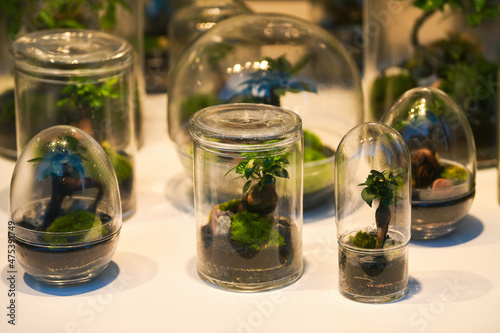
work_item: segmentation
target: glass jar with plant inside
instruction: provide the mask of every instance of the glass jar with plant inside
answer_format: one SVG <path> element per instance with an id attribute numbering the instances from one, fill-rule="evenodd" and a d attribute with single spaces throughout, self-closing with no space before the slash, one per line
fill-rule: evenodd
<path id="1" fill-rule="evenodd" d="M 301 240 L 302 222 L 302 132 L 300 118 L 293 112 L 278 108 L 259 104 L 230 104 L 206 108 L 196 113 L 190 120 L 189 130 L 194 140 L 194 183 L 198 262 L 198 272 L 201 278 L 214 285 L 233 290 L 246 291 L 257 291 L 277 288 L 290 284 L 299 278 L 303 269 Z"/>
<path id="2" fill-rule="evenodd" d="M 54 126 L 39 133 L 28 143 L 18 159 L 12 177 L 10 196 L 10 205 L 11 219 L 9 223 L 9 238 L 16 246 L 17 259 L 26 272 L 36 279 L 47 284 L 63 285 L 88 281 L 103 271 L 109 263 L 116 249 L 122 222 L 121 208 L 116 177 L 107 155 L 97 142 L 84 132 L 74 127 L 66 126 Z"/>
<path id="3" fill-rule="evenodd" d="M 435 88 L 414 88 L 405 93 L 401 98 L 384 116 L 383 121 L 401 133 L 410 151 L 412 175 L 412 237 L 416 239 L 432 239 L 446 235 L 455 230 L 461 219 L 466 216 L 472 204 L 475 194 L 476 157 L 474 140 L 471 128 L 465 116 L 456 103 L 445 93 Z"/>
<path id="4" fill-rule="evenodd" d="M 454 0 L 380 0 L 366 2 L 365 13 L 366 41 L 364 75 L 368 105 L 367 109 L 369 120 L 380 120 L 384 113 L 388 111 L 404 92 L 412 88 L 431 86 L 442 90 L 456 102 L 469 121 L 475 139 L 477 163 L 481 168 L 495 165 L 497 154 L 497 128 L 496 124 L 498 104 L 498 50 L 500 46 L 500 40 L 492 31 L 500 31 L 500 3 L 496 1 Z"/>
<path id="5" fill-rule="evenodd" d="M 335 175 L 337 236 L 339 245 L 339 288 L 342 295 L 353 300 L 369 303 L 382 303 L 395 301 L 404 297 L 408 292 L 408 246 L 410 238 L 410 192 L 411 184 L 408 149 L 403 139 L 395 130 L 381 123 L 365 123 L 354 128 L 345 135 L 337 150 Z"/>
<path id="6" fill-rule="evenodd" d="M 133 69 L 134 55 L 130 44 L 123 39 L 101 32 L 86 30 L 47 30 L 26 35 L 15 40 L 12 47 L 15 64 L 17 115 L 17 145 L 20 152 L 31 138 L 43 129 L 57 125 L 70 125 L 80 128 L 97 140 L 103 147 L 111 161 L 118 179 L 124 217 L 129 216 L 135 209 L 134 170 L 134 158 L 137 147 L 135 139 L 133 121 L 134 67 Z"/>
<path id="7" fill-rule="evenodd" d="M 142 129 L 142 104 L 144 91 L 141 66 L 142 62 L 142 1 L 130 0 L 91 0 L 87 1 L 75 0 L 11 0 L 0 2 L 0 154 L 14 159 L 17 157 L 14 88 L 13 62 L 9 54 L 9 45 L 18 37 L 36 31 L 52 29 L 87 29 L 104 31 L 126 39 L 133 47 L 136 54 L 136 74 L 137 78 L 134 99 L 134 107 L 135 131 L 138 142 L 142 142 L 143 138 Z"/>
<path id="8" fill-rule="evenodd" d="M 179 60 L 170 77 L 168 107 L 168 126 L 169 136 L 175 144 L 188 174 L 192 174 L 192 141 L 187 129 L 187 121 L 193 113 L 205 107 L 231 103 L 260 103 L 285 108 L 299 114 L 304 123 L 304 208 L 308 209 L 323 203 L 333 195 L 334 148 L 348 130 L 362 121 L 363 113 L 363 99 L 359 72 L 353 60 L 336 38 L 316 25 L 290 16 L 275 14 L 245 14 L 224 20 L 198 38 L 188 47 Z"/>

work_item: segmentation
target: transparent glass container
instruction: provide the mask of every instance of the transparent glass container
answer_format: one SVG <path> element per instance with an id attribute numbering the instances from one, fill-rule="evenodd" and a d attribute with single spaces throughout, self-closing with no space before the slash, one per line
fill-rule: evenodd
<path id="1" fill-rule="evenodd" d="M 145 91 L 142 67 L 143 57 L 143 0 L 126 0 L 115 3 L 109 0 L 103 0 L 81 1 L 77 0 L 63 1 L 35 0 L 17 0 L 17 6 L 0 6 L 0 155 L 13 159 L 17 158 L 15 114 L 13 64 L 9 52 L 9 47 L 12 41 L 18 37 L 31 32 L 50 29 L 72 29 L 77 28 L 104 31 L 126 39 L 130 42 L 136 53 L 136 93 L 134 100 L 135 132 L 139 146 L 143 143 L 144 137 L 142 129 L 143 103 Z"/>
<path id="2" fill-rule="evenodd" d="M 458 223 L 468 212 L 472 204 L 475 192 L 476 158 L 474 140 L 470 126 L 465 116 L 456 103 L 445 93 L 435 88 L 414 88 L 404 94 L 401 98 L 383 117 L 383 122 L 400 132 L 408 146 L 411 155 L 412 177 L 412 237 L 416 239 L 430 239 L 440 237 L 448 234 L 455 230 Z"/>
<path id="3" fill-rule="evenodd" d="M 169 38 L 169 69 L 174 68 L 182 53 L 196 38 L 212 28 L 222 20 L 242 14 L 252 13 L 242 0 L 191 0 L 188 4 L 176 10 L 168 24 Z"/>
<path id="4" fill-rule="evenodd" d="M 343 296 L 360 302 L 373 303 L 382 303 L 395 301 L 404 297 L 408 292 L 408 250 L 411 233 L 411 184 L 409 152 L 404 140 L 398 132 L 386 125 L 379 123 L 365 123 L 357 126 L 347 133 L 339 145 L 336 154 L 335 183 L 337 237 L 339 246 L 339 290 Z"/>
<path id="5" fill-rule="evenodd" d="M 176 145 L 182 162 L 189 175 L 192 167 L 192 142 L 187 129 L 187 121 L 194 112 L 207 106 L 234 103 L 259 103 L 277 106 L 294 111 L 302 118 L 304 129 L 304 208 L 307 209 L 324 202 L 333 196 L 334 149 L 347 131 L 362 121 L 363 113 L 363 101 L 361 83 L 357 67 L 338 40 L 326 31 L 311 23 L 292 17 L 276 14 L 248 14 L 224 20 L 196 40 L 184 53 L 170 77 L 167 117 L 169 136 Z"/>
<path id="6" fill-rule="evenodd" d="M 43 129 L 57 125 L 70 125 L 82 129 L 99 142 L 105 150 L 112 163 L 118 179 L 124 217 L 130 215 L 135 209 L 134 170 L 134 159 L 137 148 L 135 138 L 133 121 L 134 103 L 134 55 L 130 44 L 122 39 L 106 33 L 87 30 L 45 30 L 17 38 L 11 46 L 15 64 L 17 150 L 19 154 L 30 139 Z"/>
<path id="7" fill-rule="evenodd" d="M 500 40 L 492 31 L 500 31 L 500 4 L 496 1 L 487 1 L 482 4 L 478 3 L 466 2 L 463 9 L 451 8 L 448 1 L 433 1 L 430 5 L 427 1 L 399 0 L 367 1 L 364 9 L 365 41 L 364 82 L 366 86 L 367 102 L 366 112 L 369 120 L 380 120 L 384 112 L 387 112 L 405 91 L 418 86 L 431 86 L 443 90 L 458 104 L 470 123 L 475 138 L 478 167 L 496 166 L 497 147 L 497 135 L 496 122 L 498 103 L 498 72 Z"/>
<path id="8" fill-rule="evenodd" d="M 46 284 L 62 285 L 85 282 L 95 277 L 103 271 L 111 260 L 117 246 L 122 220 L 120 200 L 116 176 L 105 152 L 97 142 L 83 131 L 74 127 L 58 125 L 44 130 L 38 134 L 27 144 L 17 160 L 12 177 L 10 191 L 10 202 L 9 243 L 15 243 L 16 260 L 30 276 Z"/>
<path id="9" fill-rule="evenodd" d="M 189 130 L 194 140 L 194 188 L 196 220 L 198 273 L 202 279 L 216 286 L 237 291 L 258 291 L 279 288 L 294 282 L 300 277 L 303 269 L 302 246 L 302 133 L 300 116 L 290 111 L 268 105 L 256 104 L 230 104 L 206 108 L 196 113 L 189 121 Z"/>

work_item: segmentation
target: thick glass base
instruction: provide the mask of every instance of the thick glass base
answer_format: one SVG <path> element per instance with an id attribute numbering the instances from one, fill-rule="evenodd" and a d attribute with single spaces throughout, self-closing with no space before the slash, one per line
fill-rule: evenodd
<path id="1" fill-rule="evenodd" d="M 64 274 L 62 275 L 41 275 L 39 276 L 28 273 L 31 277 L 38 281 L 47 285 L 62 286 L 80 284 L 85 283 L 93 279 L 103 272 L 108 265 L 108 264 L 100 267 L 90 272 L 85 272 L 81 274 L 69 275 Z"/>
<path id="2" fill-rule="evenodd" d="M 439 238 L 447 235 L 455 230 L 460 221 L 468 212 L 473 201 L 475 191 L 472 192 L 463 197 L 445 202 L 412 202 L 412 218 L 411 237 L 416 240 L 433 239 Z"/>
<path id="3" fill-rule="evenodd" d="M 388 303 L 397 301 L 404 298 L 408 293 L 408 288 L 405 289 L 398 292 L 386 295 L 380 296 L 366 296 L 351 294 L 343 290 L 339 290 L 342 296 L 352 300 L 364 303 Z"/>
<path id="4" fill-rule="evenodd" d="M 366 303 L 383 303 L 392 302 L 400 299 L 407 295 L 408 291 L 408 245 L 399 246 L 377 250 L 369 250 L 351 247 L 339 243 L 339 289 L 342 295 L 353 300 Z"/>
<path id="5" fill-rule="evenodd" d="M 216 287 L 219 287 L 228 290 L 238 292 L 256 292 L 272 290 L 282 288 L 292 284 L 298 280 L 302 276 L 302 271 L 296 273 L 281 279 L 258 283 L 246 283 L 232 282 L 219 280 L 203 274 L 202 272 L 198 271 L 198 273 L 201 279 Z"/>

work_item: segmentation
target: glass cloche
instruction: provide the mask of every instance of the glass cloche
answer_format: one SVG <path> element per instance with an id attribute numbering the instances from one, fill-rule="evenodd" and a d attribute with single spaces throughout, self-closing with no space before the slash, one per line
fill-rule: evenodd
<path id="1" fill-rule="evenodd" d="M 383 122 L 391 126 L 401 133 L 409 148 L 411 156 L 412 178 L 412 237 L 416 239 L 429 239 L 443 236 L 455 230 L 457 223 L 468 213 L 474 197 L 475 191 L 476 157 L 474 140 L 471 128 L 467 119 L 456 103 L 447 94 L 436 88 L 415 88 L 406 92 L 383 117 Z"/>
<path id="2" fill-rule="evenodd" d="M 202 108 L 215 105 L 234 103 L 259 103 L 277 106 L 294 111 L 300 115 L 303 121 L 305 143 L 304 147 L 304 207 L 309 208 L 321 202 L 333 192 L 334 149 L 348 130 L 363 121 L 363 98 L 359 72 L 352 58 L 336 38 L 318 26 L 294 17 L 278 14 L 246 14 L 222 21 L 195 41 L 184 53 L 171 74 L 168 95 L 168 129 L 170 137 L 176 145 L 181 159 L 189 175 L 192 176 L 192 143 L 187 127 L 189 117 Z"/>
<path id="3" fill-rule="evenodd" d="M 44 130 L 30 140 L 19 157 L 12 176 L 10 192 L 10 208 L 11 218 L 9 225 L 9 242 L 15 242 L 18 261 L 25 271 L 34 278 L 48 284 L 60 285 L 84 282 L 96 276 L 104 270 L 110 261 L 116 248 L 122 223 L 122 214 L 117 179 L 112 166 L 104 150 L 96 141 L 83 131 L 74 127 L 60 125 Z"/>
<path id="4" fill-rule="evenodd" d="M 357 301 L 371 303 L 382 303 L 395 301 L 404 297 L 408 292 L 408 251 L 411 232 L 411 193 L 410 159 L 408 148 L 400 134 L 392 128 L 382 123 L 365 123 L 357 126 L 347 133 L 337 148 L 335 176 L 336 223 L 339 248 L 339 290 L 343 296 Z"/>

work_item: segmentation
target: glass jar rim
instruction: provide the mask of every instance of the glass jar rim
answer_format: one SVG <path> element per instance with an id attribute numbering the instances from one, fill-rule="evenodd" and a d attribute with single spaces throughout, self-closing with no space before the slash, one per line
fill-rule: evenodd
<path id="1" fill-rule="evenodd" d="M 18 37 L 11 45 L 10 50 L 16 68 L 33 73 L 54 76 L 68 75 L 77 76 L 100 75 L 112 72 L 116 72 L 132 66 L 134 61 L 133 47 L 124 39 L 104 32 L 82 29 L 54 29 L 38 31 Z"/>
<path id="2" fill-rule="evenodd" d="M 198 111 L 190 118 L 188 128 L 193 140 L 203 146 L 221 150 L 234 151 L 249 151 L 273 149 L 290 146 L 302 137 L 302 121 L 298 113 L 282 108 L 265 104 L 243 103 L 234 103 L 208 107 Z"/>

